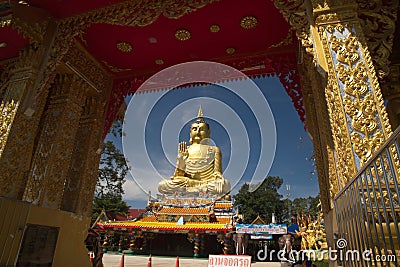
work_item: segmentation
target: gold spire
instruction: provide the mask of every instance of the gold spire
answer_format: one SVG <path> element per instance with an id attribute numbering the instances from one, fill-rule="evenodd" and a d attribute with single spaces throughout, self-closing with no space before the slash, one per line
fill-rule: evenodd
<path id="1" fill-rule="evenodd" d="M 203 118 L 202 106 L 200 105 L 198 113 L 198 118 Z"/>

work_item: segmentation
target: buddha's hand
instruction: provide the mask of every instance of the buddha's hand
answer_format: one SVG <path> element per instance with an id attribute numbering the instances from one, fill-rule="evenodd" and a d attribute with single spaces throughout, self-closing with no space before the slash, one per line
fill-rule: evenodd
<path id="1" fill-rule="evenodd" d="M 224 179 L 221 173 L 220 172 L 216 172 L 214 175 L 215 179 L 215 185 L 216 189 L 215 187 L 217 193 L 219 194 L 223 192 Z"/>
<path id="2" fill-rule="evenodd" d="M 177 164 L 179 169 L 183 170 L 185 169 L 185 165 L 186 159 L 187 159 L 189 155 L 186 142 L 180 142 L 178 146 L 178 153 L 177 160 L 178 160 Z"/>

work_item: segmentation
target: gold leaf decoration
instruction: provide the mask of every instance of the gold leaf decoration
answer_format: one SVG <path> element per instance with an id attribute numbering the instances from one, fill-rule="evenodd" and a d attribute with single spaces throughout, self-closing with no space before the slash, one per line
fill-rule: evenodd
<path id="1" fill-rule="evenodd" d="M 231 47 L 232 48 L 227 48 L 226 51 L 227 54 L 233 54 L 235 51 L 235 49 Z"/>
<path id="2" fill-rule="evenodd" d="M 210 26 L 210 32 L 215 33 L 220 31 L 220 26 L 216 24 L 214 24 Z"/>
<path id="3" fill-rule="evenodd" d="M 121 41 L 122 42 L 118 42 L 116 46 L 119 51 L 127 53 L 132 51 L 132 46 L 129 42 Z"/>
<path id="4" fill-rule="evenodd" d="M 241 27 L 245 29 L 249 29 L 253 28 L 258 24 L 258 20 L 253 16 L 246 16 L 242 18 L 240 23 Z"/>
<path id="5" fill-rule="evenodd" d="M 277 47 L 289 45 L 293 43 L 292 32 L 289 28 L 289 30 L 287 36 L 281 41 L 279 43 L 275 44 L 269 46 L 268 48 L 275 48 Z"/>
<path id="6" fill-rule="evenodd" d="M 163 65 L 164 63 L 165 62 L 161 59 L 156 59 L 155 62 L 157 65 Z"/>
<path id="7" fill-rule="evenodd" d="M 0 18 L 0 28 L 6 27 L 11 25 L 12 19 L 12 15 L 6 15 L 8 16 L 4 16 Z"/>
<path id="8" fill-rule="evenodd" d="M 120 72 L 132 70 L 133 69 L 124 69 L 116 67 L 111 65 L 107 62 L 106 61 L 102 61 L 107 67 L 108 68 L 113 72 Z"/>
<path id="9" fill-rule="evenodd" d="M 181 41 L 185 41 L 191 38 L 191 34 L 188 30 L 184 29 L 180 29 L 175 32 L 175 37 L 176 39 Z"/>

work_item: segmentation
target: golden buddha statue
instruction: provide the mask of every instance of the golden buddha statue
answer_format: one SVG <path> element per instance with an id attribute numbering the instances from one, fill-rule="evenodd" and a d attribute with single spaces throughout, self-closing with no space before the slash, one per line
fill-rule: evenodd
<path id="1" fill-rule="evenodd" d="M 228 199 L 231 187 L 229 181 L 222 176 L 222 158 L 220 150 L 217 146 L 210 145 L 210 128 L 208 123 L 204 120 L 201 105 L 200 107 L 198 117 L 191 125 L 190 130 L 190 146 L 187 146 L 186 142 L 179 143 L 178 148 L 178 153 L 176 167 L 174 174 L 171 178 L 163 180 L 158 184 L 158 189 L 160 193 L 167 195 L 173 195 L 177 193 L 188 193 L 201 194 L 209 196 L 221 197 L 225 195 Z"/>

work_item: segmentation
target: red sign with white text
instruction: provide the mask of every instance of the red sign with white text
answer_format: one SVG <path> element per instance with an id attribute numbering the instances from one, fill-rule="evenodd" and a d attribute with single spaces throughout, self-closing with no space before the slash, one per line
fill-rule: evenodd
<path id="1" fill-rule="evenodd" d="M 208 267 L 251 267 L 251 256 L 245 255 L 209 255 Z"/>

